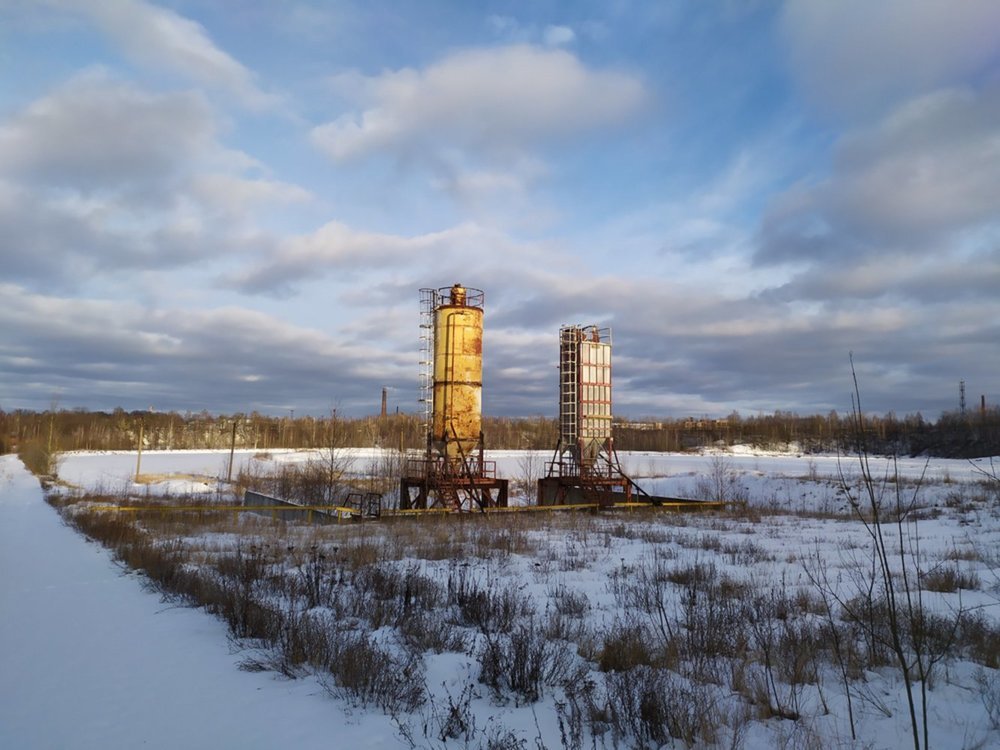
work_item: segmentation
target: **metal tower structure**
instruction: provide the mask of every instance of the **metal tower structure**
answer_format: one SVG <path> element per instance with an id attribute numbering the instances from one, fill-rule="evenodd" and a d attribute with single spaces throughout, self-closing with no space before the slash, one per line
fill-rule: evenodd
<path id="1" fill-rule="evenodd" d="M 538 498 L 541 505 L 583 503 L 612 504 L 617 501 L 629 501 L 636 486 L 623 472 L 614 449 L 612 431 L 612 408 L 611 329 L 594 326 L 568 325 L 559 330 L 559 438 L 552 461 L 546 465 L 546 476 L 538 481 Z"/>
<path id="2" fill-rule="evenodd" d="M 440 508 L 456 510 L 477 510 L 507 504 L 508 481 L 496 478 L 495 462 L 485 460 L 481 411 L 484 292 L 456 284 L 451 287 L 420 290 L 421 370 L 420 380 L 421 400 L 424 405 L 424 428 L 426 432 L 426 448 L 423 457 L 409 460 L 400 484 L 399 506 L 402 510 Z"/>

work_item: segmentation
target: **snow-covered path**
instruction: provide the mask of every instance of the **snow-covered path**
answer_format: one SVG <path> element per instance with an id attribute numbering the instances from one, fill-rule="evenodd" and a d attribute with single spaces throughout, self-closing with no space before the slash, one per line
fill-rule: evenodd
<path id="1" fill-rule="evenodd" d="M 314 680 L 283 681 L 272 674 L 239 672 L 240 655 L 228 652 L 224 625 L 202 611 L 168 606 L 142 588 L 140 579 L 115 565 L 105 550 L 70 530 L 44 501 L 38 483 L 13 456 L 0 456 L 0 748 L 64 749 L 107 748 L 274 748 L 403 747 L 386 717 L 361 710 L 345 717 L 344 704 L 328 697 Z"/>

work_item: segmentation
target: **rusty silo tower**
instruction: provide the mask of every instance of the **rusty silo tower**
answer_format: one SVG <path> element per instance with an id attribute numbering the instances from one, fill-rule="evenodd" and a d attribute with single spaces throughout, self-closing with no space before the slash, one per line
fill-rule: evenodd
<path id="1" fill-rule="evenodd" d="M 486 507 L 507 505 L 507 481 L 495 478 L 495 463 L 484 460 L 482 425 L 482 353 L 484 292 L 457 284 L 451 287 L 421 290 L 422 367 L 421 396 L 425 406 L 426 450 L 422 459 L 408 461 L 400 490 L 400 509 L 450 508 L 457 510 L 478 510 Z"/>
<path id="2" fill-rule="evenodd" d="M 546 467 L 546 477 L 539 481 L 538 496 L 540 504 L 598 503 L 604 505 L 630 500 L 634 483 L 623 473 L 614 449 L 612 433 L 612 409 L 611 330 L 593 325 L 588 326 L 572 325 L 562 327 L 559 332 L 559 417 L 560 435 L 553 459 Z"/>

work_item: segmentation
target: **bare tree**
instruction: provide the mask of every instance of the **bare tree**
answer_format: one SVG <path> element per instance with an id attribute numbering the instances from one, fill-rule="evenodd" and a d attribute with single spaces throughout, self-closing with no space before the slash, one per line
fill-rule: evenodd
<path id="1" fill-rule="evenodd" d="M 347 447 L 349 443 L 347 426 L 338 416 L 335 408 L 330 411 L 330 418 L 324 426 L 324 438 L 320 456 L 315 462 L 315 467 L 322 479 L 322 498 L 326 505 L 334 505 L 349 493 L 348 475 L 355 459 Z"/>
<path id="2" fill-rule="evenodd" d="M 748 502 L 748 496 L 744 487 L 740 485 L 738 472 L 733 468 L 731 462 L 723 455 L 719 454 L 712 457 L 707 474 L 698 479 L 695 488 L 695 492 L 700 499 L 711 500 L 721 502 Z"/>
<path id="3" fill-rule="evenodd" d="M 525 450 L 520 453 L 517 465 L 517 476 L 514 482 L 515 487 L 529 505 L 537 505 L 537 483 L 543 472 L 543 462 L 538 452 L 534 450 Z"/>
<path id="4" fill-rule="evenodd" d="M 851 368 L 854 387 L 850 422 L 860 474 L 858 484 L 852 482 L 841 467 L 841 486 L 856 517 L 867 533 L 870 559 L 855 566 L 848 593 L 828 585 L 821 585 L 822 595 L 834 597 L 849 620 L 863 627 L 871 648 L 886 648 L 900 671 L 905 689 L 914 749 L 928 746 L 928 689 L 935 666 L 950 653 L 964 612 L 961 606 L 948 617 L 932 615 L 924 603 L 924 575 L 919 545 L 917 502 L 924 477 L 923 473 L 910 494 L 904 493 L 898 480 L 896 459 L 892 458 L 882 476 L 878 478 L 872 469 L 866 425 L 861 405 L 860 390 L 852 356 Z"/>

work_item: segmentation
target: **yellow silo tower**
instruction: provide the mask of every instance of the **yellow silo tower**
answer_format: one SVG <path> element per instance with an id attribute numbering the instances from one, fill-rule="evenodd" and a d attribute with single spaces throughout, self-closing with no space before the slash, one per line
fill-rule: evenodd
<path id="1" fill-rule="evenodd" d="M 423 367 L 421 387 L 427 433 L 427 450 L 421 459 L 408 461 L 400 487 L 399 508 L 432 508 L 437 506 L 463 510 L 475 510 L 490 506 L 502 506 L 507 504 L 507 481 L 495 477 L 495 462 L 485 460 L 482 429 L 483 343 L 484 291 L 456 284 L 450 287 L 421 290 Z"/>
<path id="2" fill-rule="evenodd" d="M 483 293 L 479 290 L 470 290 L 456 283 L 442 296 L 434 311 L 433 352 L 433 378 L 431 440 L 433 448 L 449 459 L 459 459 L 473 453 L 481 443 L 482 425 L 482 379 Z"/>

